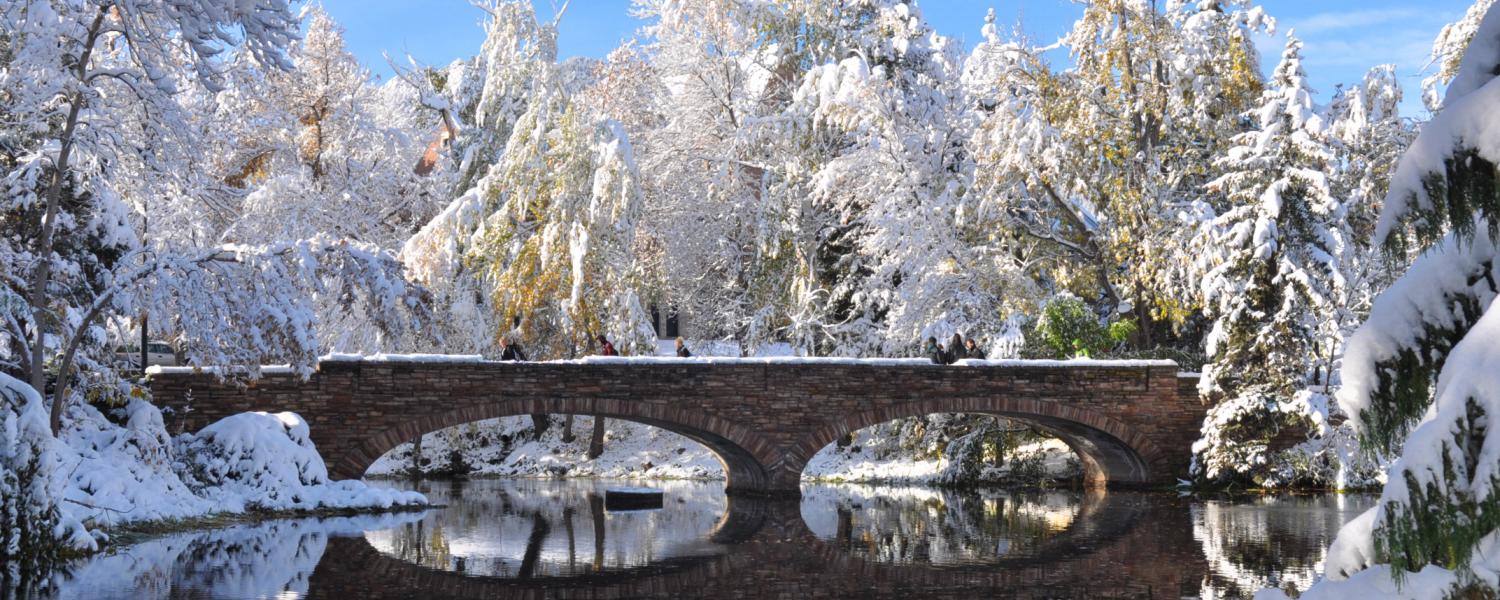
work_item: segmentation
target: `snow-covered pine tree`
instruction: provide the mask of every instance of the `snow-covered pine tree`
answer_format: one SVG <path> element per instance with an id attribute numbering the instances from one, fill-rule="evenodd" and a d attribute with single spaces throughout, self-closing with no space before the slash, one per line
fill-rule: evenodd
<path id="1" fill-rule="evenodd" d="M 1212 480 L 1250 474 L 1268 464 L 1267 443 L 1285 426 L 1295 423 L 1322 426 L 1327 400 L 1307 391 L 1319 340 L 1315 315 L 1326 313 L 1343 284 L 1335 257 L 1344 243 L 1334 222 L 1340 203 L 1332 196 L 1326 172 L 1334 156 L 1326 141 L 1324 123 L 1316 111 L 1301 63 L 1301 41 L 1291 37 L 1258 107 L 1246 114 L 1253 129 L 1236 137 L 1236 146 L 1217 162 L 1227 173 L 1210 183 L 1209 190 L 1226 195 L 1232 207 L 1214 221 L 1207 246 L 1219 250 L 1209 258 L 1201 288 L 1207 316 L 1214 321 L 1206 342 L 1211 364 L 1205 366 L 1199 392 L 1216 402 L 1205 419 L 1202 438 L 1194 444 L 1195 474 Z"/>
<path id="2" fill-rule="evenodd" d="M 1494 4 L 1495 0 L 1475 0 L 1462 18 L 1445 26 L 1434 40 L 1429 60 L 1436 69 L 1422 81 L 1423 101 L 1427 108 L 1434 113 L 1440 110 L 1443 104 L 1443 93 L 1440 88 L 1450 83 L 1458 72 L 1461 61 L 1479 26 L 1480 21 Z"/>
<path id="3" fill-rule="evenodd" d="M 1423 254 L 1375 303 L 1369 318 L 1350 339 L 1343 363 L 1339 403 L 1351 417 L 1368 451 L 1397 453 L 1378 506 L 1344 527 L 1335 543 L 1325 573 L 1331 581 L 1308 592 L 1336 598 L 1342 589 L 1338 581 L 1369 568 L 1360 577 L 1397 578 L 1430 566 L 1447 570 L 1451 596 L 1471 586 L 1477 598 L 1496 594 L 1494 581 L 1475 576 L 1475 563 L 1492 564 L 1500 518 L 1500 439 L 1491 423 L 1500 411 L 1499 369 L 1500 309 L 1493 302 L 1500 293 L 1500 185 L 1500 141 L 1493 124 L 1500 100 L 1500 10 L 1489 9 L 1478 26 L 1436 117 L 1428 123 L 1398 164 L 1375 236 L 1397 258 L 1419 248 Z"/>
<path id="4" fill-rule="evenodd" d="M 1323 319 L 1322 368 L 1325 379 L 1334 377 L 1333 364 L 1343 350 L 1343 342 L 1368 313 L 1376 293 L 1390 284 L 1409 260 L 1405 257 L 1380 258 L 1374 235 L 1381 208 L 1398 160 L 1416 134 L 1398 112 L 1403 93 L 1393 64 L 1371 68 L 1361 84 L 1343 91 L 1329 108 L 1329 133 L 1336 157 L 1330 176 L 1335 196 L 1341 199 L 1341 211 L 1336 221 L 1346 242 L 1337 256 L 1346 285 L 1335 299 L 1333 317 Z"/>

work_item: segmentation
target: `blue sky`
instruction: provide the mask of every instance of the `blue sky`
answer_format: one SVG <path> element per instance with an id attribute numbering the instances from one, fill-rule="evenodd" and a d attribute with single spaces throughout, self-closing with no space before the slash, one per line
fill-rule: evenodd
<path id="1" fill-rule="evenodd" d="M 1473 0 L 1264 0 L 1261 4 L 1278 22 L 1277 37 L 1266 36 L 1260 43 L 1267 71 L 1273 67 L 1289 29 L 1305 41 L 1305 66 L 1321 100 L 1326 101 L 1337 84 L 1358 82 L 1369 67 L 1384 63 L 1396 63 L 1406 94 L 1405 108 L 1408 116 L 1420 116 L 1419 85 L 1432 41 L 1443 25 L 1460 17 Z M 391 75 L 382 53 L 401 59 L 407 52 L 423 63 L 441 64 L 476 53 L 484 37 L 478 23 L 483 13 L 463 0 L 321 0 L 326 10 L 345 28 L 347 45 L 381 79 Z M 1082 8 L 1070 0 L 919 0 L 918 5 L 937 31 L 973 44 L 988 9 L 994 8 L 1002 25 L 1020 23 L 1035 41 L 1046 43 L 1065 33 Z M 643 23 L 629 16 L 630 0 L 573 0 L 558 32 L 561 57 L 576 56 L 603 57 L 619 43 L 632 37 Z M 554 0 L 532 0 L 540 15 L 552 15 Z"/>

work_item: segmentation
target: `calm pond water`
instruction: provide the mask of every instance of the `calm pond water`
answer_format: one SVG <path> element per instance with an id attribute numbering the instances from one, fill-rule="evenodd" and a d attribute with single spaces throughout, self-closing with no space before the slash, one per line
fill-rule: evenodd
<path id="1" fill-rule="evenodd" d="M 278 521 L 156 538 L 83 561 L 57 576 L 46 597 L 160 599 L 429 598 L 819 598 L 824 597 L 1239 598 L 1265 586 L 1305 589 L 1320 569 L 1325 549 L 1340 526 L 1375 501 L 1364 496 L 1305 496 L 1222 501 L 1158 494 L 933 490 L 928 488 L 851 485 L 805 485 L 801 502 L 768 502 L 726 497 L 717 482 L 652 482 L 667 498 L 659 511 L 611 511 L 600 498 L 606 482 L 490 480 L 454 483 L 420 483 L 416 488 L 447 507 L 420 513 Z"/>

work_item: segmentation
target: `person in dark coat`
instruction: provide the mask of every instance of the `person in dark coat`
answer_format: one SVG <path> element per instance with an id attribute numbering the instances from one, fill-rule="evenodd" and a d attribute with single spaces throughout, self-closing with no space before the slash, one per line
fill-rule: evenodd
<path id="1" fill-rule="evenodd" d="M 946 354 L 946 364 L 952 364 L 958 361 L 966 358 L 964 339 L 960 334 L 955 333 L 948 344 Z"/>
<path id="2" fill-rule="evenodd" d="M 941 365 L 946 363 L 945 351 L 939 346 L 935 337 L 928 337 L 923 348 L 923 353 L 932 363 Z"/>
<path id="3" fill-rule="evenodd" d="M 986 354 L 983 350 L 979 348 L 973 338 L 970 338 L 965 341 L 965 355 L 966 359 L 981 360 L 987 359 Z"/>
<path id="4" fill-rule="evenodd" d="M 597 341 L 601 347 L 601 356 L 619 356 L 618 352 L 612 344 L 607 339 L 605 335 L 599 334 L 597 337 Z"/>
<path id="5" fill-rule="evenodd" d="M 684 338 L 679 336 L 675 340 L 676 356 L 680 358 L 688 358 L 693 356 L 686 346 Z"/>
<path id="6" fill-rule="evenodd" d="M 509 336 L 502 336 L 500 341 L 502 349 L 500 361 L 527 361 L 528 359 L 519 344 L 514 343 Z"/>

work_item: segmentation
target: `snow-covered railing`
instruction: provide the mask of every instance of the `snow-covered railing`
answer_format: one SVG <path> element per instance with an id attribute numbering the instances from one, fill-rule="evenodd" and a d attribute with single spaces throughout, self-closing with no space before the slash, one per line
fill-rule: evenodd
<path id="1" fill-rule="evenodd" d="M 538 362 L 529 364 L 619 365 L 844 365 L 905 367 L 920 366 L 939 366 L 924 358 L 868 358 L 780 356 L 766 357 L 711 357 L 640 356 L 620 357 L 591 356 L 580 359 Z M 1026 368 L 1177 368 L 1177 363 L 1169 360 L 1116 360 L 1082 359 L 1052 360 L 1004 359 L 1000 360 L 962 360 L 949 366 L 977 368 L 992 367 Z M 319 363 L 358 363 L 506 364 L 475 355 L 415 354 L 381 354 L 370 355 L 346 354 L 331 354 L 320 357 Z M 147 374 L 244 373 L 244 368 L 226 370 L 220 367 L 176 367 L 154 366 L 147 369 Z M 260 367 L 261 375 L 275 375 L 296 374 L 294 369 L 284 365 Z"/>

